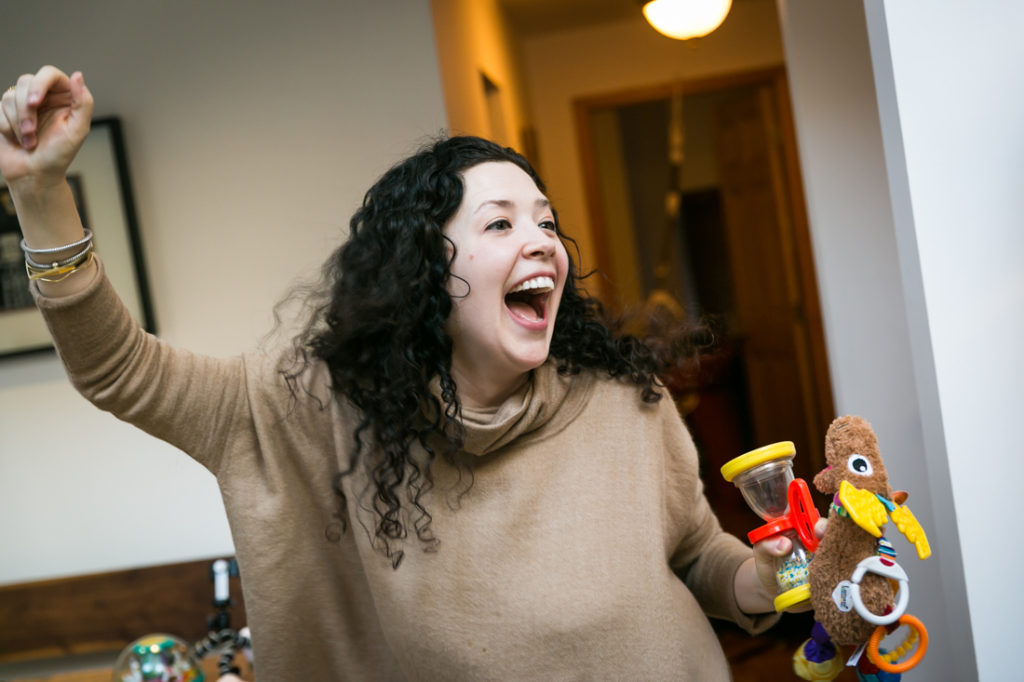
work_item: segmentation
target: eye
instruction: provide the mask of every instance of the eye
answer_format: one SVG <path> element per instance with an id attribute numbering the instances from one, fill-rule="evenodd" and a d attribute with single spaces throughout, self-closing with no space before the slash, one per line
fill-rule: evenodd
<path id="1" fill-rule="evenodd" d="M 557 226 L 553 220 L 545 220 L 540 223 L 539 227 L 546 230 L 557 231 Z"/>
<path id="2" fill-rule="evenodd" d="M 486 225 L 485 230 L 497 230 L 502 231 L 507 230 L 512 228 L 511 223 L 506 219 L 502 218 L 491 222 Z"/>
<path id="3" fill-rule="evenodd" d="M 873 468 L 869 460 L 861 454 L 852 454 L 847 461 L 847 468 L 853 473 L 860 476 L 870 476 L 873 472 Z"/>

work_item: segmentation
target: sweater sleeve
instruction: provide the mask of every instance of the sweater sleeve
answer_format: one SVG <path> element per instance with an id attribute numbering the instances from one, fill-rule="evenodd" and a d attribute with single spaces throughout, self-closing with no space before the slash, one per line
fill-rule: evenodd
<path id="1" fill-rule="evenodd" d="M 245 371 L 242 358 L 216 359 L 173 348 L 140 328 L 118 297 L 105 275 L 101 261 L 98 257 L 93 278 L 85 289 L 65 297 L 47 298 L 33 285 L 32 290 L 70 379 L 78 391 L 96 406 L 187 452 L 216 474 L 232 426 L 246 411 Z"/>
<path id="2" fill-rule="evenodd" d="M 735 576 L 741 564 L 752 556 L 752 550 L 736 537 L 723 531 L 703 492 L 703 484 L 699 476 L 697 453 L 691 437 L 670 400 L 663 399 L 667 452 L 667 514 L 670 525 L 670 535 L 674 543 L 670 549 L 670 566 L 684 582 L 708 616 L 732 621 L 750 633 L 756 634 L 769 628 L 777 622 L 779 614 L 745 614 L 737 605 L 734 586 Z"/>

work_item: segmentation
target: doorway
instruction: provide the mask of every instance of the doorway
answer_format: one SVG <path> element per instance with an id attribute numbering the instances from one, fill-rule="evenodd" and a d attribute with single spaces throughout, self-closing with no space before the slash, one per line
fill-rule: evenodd
<path id="1" fill-rule="evenodd" d="M 705 322 L 715 333 L 717 344 L 701 355 L 698 379 L 675 396 L 698 446 L 707 495 L 727 530 L 741 536 L 762 522 L 747 509 L 738 492 L 719 475 L 720 465 L 748 450 L 784 439 L 796 444 L 795 475 L 809 479 L 824 466 L 823 437 L 834 412 L 808 227 L 784 69 L 777 68 L 585 98 L 574 103 L 598 267 L 606 280 L 602 298 L 613 311 L 644 309 L 652 305 Z"/>

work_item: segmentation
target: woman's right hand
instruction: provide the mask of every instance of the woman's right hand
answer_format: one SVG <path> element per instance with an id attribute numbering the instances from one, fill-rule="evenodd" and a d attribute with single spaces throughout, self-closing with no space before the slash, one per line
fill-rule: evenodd
<path id="1" fill-rule="evenodd" d="M 53 66 L 44 66 L 35 74 L 22 75 L 15 86 L 4 93 L 0 102 L 0 172 L 13 192 L 25 185 L 29 191 L 51 187 L 63 182 L 68 168 L 89 132 L 94 101 L 79 71 L 69 76 Z"/>

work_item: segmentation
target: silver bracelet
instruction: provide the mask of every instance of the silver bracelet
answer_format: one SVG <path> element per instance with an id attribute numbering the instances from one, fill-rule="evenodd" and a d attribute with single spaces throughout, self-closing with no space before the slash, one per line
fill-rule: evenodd
<path id="1" fill-rule="evenodd" d="M 84 230 L 85 235 L 82 239 L 70 244 L 62 246 L 44 249 L 33 249 L 27 246 L 23 237 L 20 242 L 20 247 L 26 255 L 32 254 L 37 255 L 55 253 L 82 246 L 90 242 L 94 236 L 90 229 L 86 228 Z"/>
<path id="2" fill-rule="evenodd" d="M 52 269 L 64 267 L 76 262 L 84 259 L 93 248 L 93 244 L 89 241 L 83 249 L 74 255 L 64 260 L 48 263 L 39 263 L 32 259 L 28 253 L 25 254 L 25 262 L 32 268 L 42 270 Z"/>

